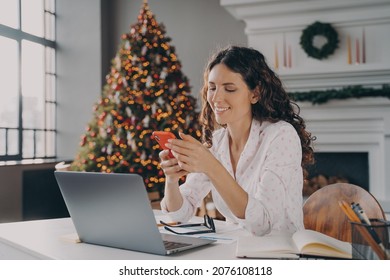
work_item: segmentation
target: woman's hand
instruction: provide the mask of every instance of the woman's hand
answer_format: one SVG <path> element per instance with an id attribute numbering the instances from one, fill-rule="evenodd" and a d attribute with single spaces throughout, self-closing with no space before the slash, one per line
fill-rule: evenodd
<path id="1" fill-rule="evenodd" d="M 188 172 L 184 170 L 178 165 L 178 161 L 176 158 L 172 158 L 168 156 L 169 154 L 169 150 L 164 150 L 159 153 L 159 156 L 161 160 L 161 161 L 160 165 L 165 175 L 167 183 L 168 182 L 176 182 L 183 176 L 187 175 L 189 173 Z"/>
<path id="2" fill-rule="evenodd" d="M 204 145 L 191 136 L 183 133 L 178 133 L 183 140 L 177 139 L 172 139 L 168 140 L 169 143 L 165 145 L 170 148 L 180 169 L 187 171 L 189 173 L 193 172 L 200 173 L 207 173 L 213 165 L 216 159 Z"/>

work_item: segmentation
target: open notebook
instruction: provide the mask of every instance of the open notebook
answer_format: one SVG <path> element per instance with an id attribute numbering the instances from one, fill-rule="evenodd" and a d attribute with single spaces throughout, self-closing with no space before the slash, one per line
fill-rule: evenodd
<path id="1" fill-rule="evenodd" d="M 352 247 L 350 243 L 341 241 L 316 231 L 308 230 L 302 230 L 293 234 L 292 236 L 288 234 L 278 234 L 259 237 L 259 236 L 240 236 L 237 243 L 236 256 L 238 257 L 255 258 L 274 258 L 278 259 L 291 258 L 298 258 L 301 256 L 312 256 L 332 258 L 352 259 Z"/>

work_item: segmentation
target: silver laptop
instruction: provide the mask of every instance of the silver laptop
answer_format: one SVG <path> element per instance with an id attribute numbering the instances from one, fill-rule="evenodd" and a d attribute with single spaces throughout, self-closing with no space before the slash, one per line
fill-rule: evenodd
<path id="1" fill-rule="evenodd" d="M 212 243 L 214 241 L 199 238 L 160 233 L 147 193 L 142 177 L 136 174 L 93 173 L 89 172 L 55 171 L 55 176 L 67 207 L 79 237 L 82 242 L 118 248 L 162 255 L 167 255 Z"/>

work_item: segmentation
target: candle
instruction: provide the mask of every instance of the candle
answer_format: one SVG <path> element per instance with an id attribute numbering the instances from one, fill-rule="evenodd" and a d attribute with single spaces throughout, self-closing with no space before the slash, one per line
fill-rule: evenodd
<path id="1" fill-rule="evenodd" d="M 286 45 L 285 34 L 283 34 L 283 66 L 286 67 L 287 67 L 286 51 Z"/>
<path id="2" fill-rule="evenodd" d="M 347 38 L 347 58 L 348 64 L 352 64 L 352 59 L 351 44 L 351 39 L 349 35 Z"/>
<path id="3" fill-rule="evenodd" d="M 360 62 L 360 52 L 359 43 L 359 39 L 356 39 L 356 63 L 359 64 Z"/>
<path id="4" fill-rule="evenodd" d="M 365 30 L 363 27 L 362 42 L 362 63 L 366 63 L 366 55 L 365 40 Z"/>
<path id="5" fill-rule="evenodd" d="M 292 59 L 291 55 L 292 57 L 291 50 L 291 45 L 289 45 L 288 48 L 288 67 L 291 68 L 292 66 Z"/>
<path id="6" fill-rule="evenodd" d="M 275 59 L 274 63 L 275 69 L 278 69 L 279 67 L 279 63 L 278 52 L 278 48 L 276 43 L 275 42 L 274 51 Z"/>

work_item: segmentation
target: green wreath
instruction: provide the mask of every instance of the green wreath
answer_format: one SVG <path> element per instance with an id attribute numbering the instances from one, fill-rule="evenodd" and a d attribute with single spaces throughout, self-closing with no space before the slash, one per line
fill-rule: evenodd
<path id="1" fill-rule="evenodd" d="M 307 54 L 309 56 L 321 60 L 325 58 L 334 53 L 338 46 L 339 41 L 337 32 L 330 24 L 326 23 L 322 23 L 317 21 L 309 26 L 303 30 L 300 40 L 300 43 L 303 49 Z M 323 45 L 321 49 L 319 49 L 313 45 L 313 38 L 318 35 L 323 36 L 327 39 L 327 43 Z"/>

